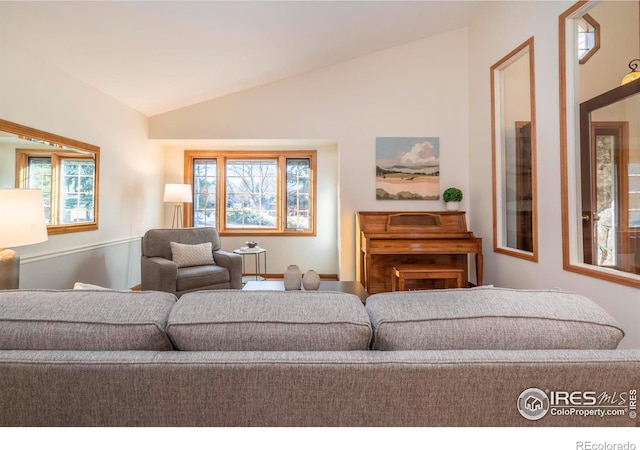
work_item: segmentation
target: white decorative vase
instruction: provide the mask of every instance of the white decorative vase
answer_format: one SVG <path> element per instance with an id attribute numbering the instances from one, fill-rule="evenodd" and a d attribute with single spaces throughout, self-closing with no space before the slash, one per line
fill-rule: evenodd
<path id="1" fill-rule="evenodd" d="M 313 270 L 308 270 L 304 276 L 302 280 L 302 284 L 305 290 L 318 290 L 320 283 L 320 276 Z"/>
<path id="2" fill-rule="evenodd" d="M 302 273 L 297 265 L 289 265 L 287 269 L 284 273 L 284 286 L 285 290 L 301 290 Z"/>
<path id="3" fill-rule="evenodd" d="M 446 202 L 446 209 L 450 211 L 458 211 L 460 206 L 460 202 L 450 201 L 451 202 Z"/>

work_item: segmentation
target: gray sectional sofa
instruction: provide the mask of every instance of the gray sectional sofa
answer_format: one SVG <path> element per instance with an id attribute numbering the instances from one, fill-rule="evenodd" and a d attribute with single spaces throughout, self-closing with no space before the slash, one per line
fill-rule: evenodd
<path id="1" fill-rule="evenodd" d="M 160 292 L 15 290 L 0 292 L 0 426 L 624 426 L 640 426 L 636 413 L 636 394 L 640 386 L 640 350 L 615 349 L 625 333 L 607 313 L 584 297 L 556 291 L 513 291 L 505 289 L 480 288 L 376 294 L 368 298 L 366 306 L 355 295 L 333 292 L 294 292 L 218 290 L 187 293 L 178 300 L 173 294 Z"/>

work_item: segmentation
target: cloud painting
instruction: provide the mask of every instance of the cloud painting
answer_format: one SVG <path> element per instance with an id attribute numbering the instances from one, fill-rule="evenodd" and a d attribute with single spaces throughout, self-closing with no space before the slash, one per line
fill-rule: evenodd
<path id="1" fill-rule="evenodd" d="M 439 178 L 439 137 L 420 137 L 416 138 L 402 137 L 378 137 L 376 141 L 376 199 L 385 200 L 439 200 L 440 185 Z"/>

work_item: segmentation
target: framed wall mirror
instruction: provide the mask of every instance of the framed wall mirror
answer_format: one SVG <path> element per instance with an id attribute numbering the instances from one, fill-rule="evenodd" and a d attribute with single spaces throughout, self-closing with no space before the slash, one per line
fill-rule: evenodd
<path id="1" fill-rule="evenodd" d="M 640 2 L 583 1 L 576 4 L 560 16 L 561 173 L 562 191 L 563 263 L 565 270 L 640 288 L 640 79 L 621 85 L 621 81 L 630 68 L 629 61 L 640 56 Z M 587 15 L 599 24 L 602 37 L 599 50 L 584 64 L 579 64 L 579 25 Z"/>
<path id="2" fill-rule="evenodd" d="M 536 170 L 535 84 L 534 79 L 534 41 L 533 36 L 491 67 L 492 151 L 493 175 L 493 236 L 495 252 L 534 261 L 538 260 Z"/>
<path id="3" fill-rule="evenodd" d="M 43 189 L 48 235 L 94 230 L 98 229 L 98 213 L 99 147 L 0 119 L 0 188 L 22 188 Z"/>

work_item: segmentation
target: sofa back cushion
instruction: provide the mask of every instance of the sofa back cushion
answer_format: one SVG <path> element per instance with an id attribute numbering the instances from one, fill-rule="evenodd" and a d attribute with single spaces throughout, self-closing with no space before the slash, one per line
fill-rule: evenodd
<path id="1" fill-rule="evenodd" d="M 152 229 L 147 231 L 142 238 L 142 255 L 146 257 L 161 257 L 172 261 L 171 242 L 194 245 L 208 242 L 212 242 L 212 251 L 219 250 L 221 247 L 219 235 L 216 229 L 211 227 L 204 227 L 200 228 L 164 229 Z"/>
<path id="2" fill-rule="evenodd" d="M 227 351 L 260 350 L 273 351 L 277 350 L 290 351 L 368 350 L 372 334 L 369 318 L 360 299 L 355 295 L 335 292 L 273 291 L 252 291 L 223 290 L 194 292 L 183 295 L 171 312 L 166 330 L 178 350 L 212 350 Z"/>
<path id="3" fill-rule="evenodd" d="M 374 330 L 373 350 L 390 350 L 517 349 L 615 349 L 625 333 L 612 317 L 592 301 L 582 296 L 567 292 L 543 290 L 516 290 L 497 288 L 481 287 L 472 289 L 452 289 L 428 291 L 397 292 L 378 294 L 369 297 L 366 305 Z"/>
<path id="4" fill-rule="evenodd" d="M 169 313 L 176 300 L 175 295 L 166 293 L 98 290 L 13 290 L 0 292 L 0 349 L 7 350 L 173 350 L 172 343 L 164 331 Z"/>

